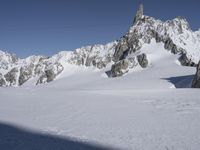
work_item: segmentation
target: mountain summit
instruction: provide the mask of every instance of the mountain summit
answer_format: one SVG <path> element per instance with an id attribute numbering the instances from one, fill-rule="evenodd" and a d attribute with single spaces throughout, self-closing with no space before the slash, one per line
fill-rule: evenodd
<path id="1" fill-rule="evenodd" d="M 33 56 L 23 59 L 18 59 L 15 55 L 0 51 L 0 86 L 20 86 L 29 81 L 36 85 L 53 81 L 64 73 L 66 74 L 72 72 L 74 68 L 84 67 L 89 68 L 93 67 L 104 71 L 108 77 L 117 77 L 122 76 L 127 73 L 139 70 L 151 69 L 154 65 L 174 62 L 174 65 L 196 67 L 200 59 L 200 31 L 192 31 L 186 19 L 179 17 L 164 22 L 149 16 L 144 15 L 144 8 L 141 4 L 133 21 L 133 24 L 125 35 L 118 40 L 104 45 L 96 45 L 83 47 L 72 51 L 63 51 L 51 57 L 39 56 Z M 163 62 L 169 55 L 174 58 Z"/>
<path id="2" fill-rule="evenodd" d="M 135 23 L 140 19 L 143 17 L 144 12 L 144 8 L 143 4 L 141 4 L 138 11 L 137 11 L 136 15 L 134 19 L 134 23 Z"/>

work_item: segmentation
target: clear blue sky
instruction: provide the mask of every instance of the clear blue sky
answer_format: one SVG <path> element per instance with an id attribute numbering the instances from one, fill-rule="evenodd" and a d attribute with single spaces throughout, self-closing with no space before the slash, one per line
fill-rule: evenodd
<path id="1" fill-rule="evenodd" d="M 140 3 L 144 3 L 145 14 L 163 20 L 171 19 L 177 16 L 183 16 L 187 18 L 193 30 L 200 28 L 200 0 L 0 0 L 0 49 L 15 53 L 20 57 L 25 57 L 29 55 L 36 54 L 51 55 L 56 53 L 61 50 L 71 50 L 86 45 L 90 45 L 98 43 L 104 43 L 115 40 L 123 35 L 131 24 L 136 11 Z"/>

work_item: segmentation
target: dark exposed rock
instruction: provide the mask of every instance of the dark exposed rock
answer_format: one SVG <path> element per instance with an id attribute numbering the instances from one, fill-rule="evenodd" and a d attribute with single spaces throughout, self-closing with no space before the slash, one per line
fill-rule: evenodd
<path id="1" fill-rule="evenodd" d="M 127 37 L 122 37 L 115 49 L 115 52 L 113 56 L 113 61 L 116 62 L 117 62 L 124 59 L 130 54 L 134 53 L 139 50 L 140 50 L 142 46 L 141 45 L 140 40 L 139 42 L 139 37 L 137 35 L 133 35 L 136 33 L 131 33 L 134 34 L 130 36 L 129 34 Z"/>
<path id="2" fill-rule="evenodd" d="M 148 66 L 148 62 L 146 54 L 140 54 L 142 55 L 138 55 L 137 58 L 138 62 L 142 68 L 146 68 Z"/>
<path id="3" fill-rule="evenodd" d="M 164 48 L 170 51 L 174 54 L 178 54 L 176 53 L 180 52 L 176 45 L 174 43 L 171 38 L 167 38 L 165 41 L 164 46 Z"/>
<path id="4" fill-rule="evenodd" d="M 197 66 L 197 70 L 194 78 L 192 84 L 192 88 L 200 88 L 200 60 L 199 63 Z"/>
<path id="5" fill-rule="evenodd" d="M 45 71 L 46 76 L 47 78 L 47 82 L 49 82 L 53 81 L 56 77 L 58 75 L 62 72 L 64 68 L 63 67 L 60 63 L 55 63 L 52 67 L 52 68 Z"/>
<path id="6" fill-rule="evenodd" d="M 7 86 L 18 85 L 22 85 L 31 78 L 34 77 L 38 78 L 37 84 L 49 82 L 53 81 L 64 69 L 61 63 L 68 63 L 74 65 L 86 66 L 88 67 L 93 66 L 100 69 L 105 68 L 109 64 L 114 63 L 111 68 L 109 72 L 109 77 L 114 77 L 121 76 L 126 73 L 132 68 L 139 64 L 141 67 L 146 68 L 148 65 L 148 60 L 146 54 L 140 54 L 143 52 L 140 51 L 144 45 L 150 44 L 155 39 L 156 43 L 160 43 L 164 44 L 164 48 L 174 54 L 179 54 L 180 56 L 179 60 L 182 65 L 187 66 L 196 66 L 195 62 L 199 60 L 192 56 L 197 54 L 199 45 L 197 45 L 199 41 L 200 33 L 198 36 L 196 41 L 196 32 L 194 35 L 189 26 L 189 25 L 185 19 L 181 18 L 177 18 L 164 22 L 160 21 L 148 16 L 143 15 L 144 11 L 143 5 L 140 5 L 139 9 L 134 19 L 133 27 L 132 25 L 126 34 L 117 41 L 110 43 L 106 45 L 96 45 L 83 47 L 71 52 L 57 54 L 51 57 L 33 56 L 29 58 L 23 59 L 18 59 L 15 55 L 3 52 L 0 51 L 0 69 L 3 70 L 2 73 L 9 72 L 6 74 L 0 75 L 0 86 L 6 85 Z M 193 44 L 196 44 L 192 55 L 187 48 L 188 41 L 191 36 L 193 40 Z M 186 30 L 186 34 L 184 33 Z"/>
<path id="7" fill-rule="evenodd" d="M 19 82 L 19 86 L 21 86 L 22 85 L 32 77 L 33 70 L 34 68 L 34 64 L 31 63 L 30 65 L 23 67 L 20 68 Z"/>
<path id="8" fill-rule="evenodd" d="M 159 33 L 154 30 L 152 30 L 152 35 L 155 39 L 157 43 L 159 43 L 163 41 L 162 37 L 158 34 Z"/>
<path id="9" fill-rule="evenodd" d="M 56 63 L 51 66 L 49 67 L 51 68 L 46 69 L 40 77 L 37 82 L 37 84 L 47 83 L 53 81 L 57 76 L 58 75 L 62 72 L 64 68 L 63 67 L 60 63 Z"/>
<path id="10" fill-rule="evenodd" d="M 111 73 L 111 77 L 118 77 L 123 75 L 123 74 L 128 72 L 129 63 L 127 59 L 123 59 L 125 60 L 122 60 L 113 65 L 112 64 Z"/>
<path id="11" fill-rule="evenodd" d="M 117 42 L 113 42 L 105 45 L 95 45 L 91 46 L 83 47 L 74 51 L 72 54 L 71 58 L 69 59 L 69 63 L 74 64 L 80 66 L 86 66 L 88 67 L 93 66 L 99 68 L 97 69 L 101 69 L 105 67 L 110 63 L 112 62 L 112 60 L 114 52 Z"/>
<path id="12" fill-rule="evenodd" d="M 0 72 L 0 87 L 5 86 L 6 86 L 6 82 L 2 74 Z"/>
<path id="13" fill-rule="evenodd" d="M 18 82 L 17 76 L 19 71 L 18 68 L 14 68 L 6 74 L 4 75 L 6 76 L 4 76 L 6 80 L 9 84 L 10 86 L 15 85 L 17 85 L 17 80 Z"/>
<path id="14" fill-rule="evenodd" d="M 137 23 L 137 22 L 140 18 L 141 20 L 144 12 L 144 8 L 142 4 L 139 6 L 139 10 L 138 10 L 134 19 L 134 24 Z"/>
<path id="15" fill-rule="evenodd" d="M 196 67 L 198 65 L 196 64 L 192 61 L 192 60 L 188 58 L 186 53 L 182 53 L 180 57 L 179 58 L 179 63 L 180 61 L 181 65 L 186 66 Z"/>
<path id="16" fill-rule="evenodd" d="M 99 58 L 96 56 L 92 57 L 88 57 L 86 60 L 85 66 L 90 67 L 88 66 L 93 66 L 99 68 L 97 69 L 101 69 L 105 67 L 106 67 L 106 65 L 112 61 L 112 58 L 110 57 L 111 58 L 107 57 L 106 57 L 104 61 L 102 60 L 100 59 L 102 58 Z"/>
<path id="17" fill-rule="evenodd" d="M 46 74 L 47 82 L 50 82 L 54 80 L 57 74 L 54 74 L 56 73 L 52 70 L 46 70 L 45 73 Z"/>
<path id="18" fill-rule="evenodd" d="M 138 65 L 137 60 L 136 62 L 135 57 L 131 57 L 131 58 L 124 59 L 119 61 L 116 63 L 112 65 L 111 70 L 106 72 L 106 74 L 110 77 L 118 77 L 123 75 L 124 74 L 129 72 L 129 69 L 131 69 Z"/>
<path id="19" fill-rule="evenodd" d="M 129 50 L 128 44 L 126 39 L 124 38 L 122 38 L 119 42 L 115 49 L 115 54 L 114 52 L 113 60 L 116 62 L 120 60 L 124 59 L 124 53 Z"/>

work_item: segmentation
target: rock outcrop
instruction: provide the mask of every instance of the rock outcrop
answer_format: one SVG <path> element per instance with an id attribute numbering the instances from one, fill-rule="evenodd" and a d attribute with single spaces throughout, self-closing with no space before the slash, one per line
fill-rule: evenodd
<path id="1" fill-rule="evenodd" d="M 141 19 L 142 19 L 144 12 L 144 7 L 142 3 L 139 7 L 139 10 L 138 10 L 134 19 L 134 24 L 137 23 L 138 20 Z"/>
<path id="2" fill-rule="evenodd" d="M 152 17 L 144 15 L 144 10 L 143 5 L 140 5 L 133 22 L 127 33 L 118 40 L 104 45 L 96 45 L 79 48 L 73 51 L 67 51 L 61 52 L 51 57 L 37 56 L 33 56 L 23 59 L 18 59 L 15 55 L 0 51 L 0 86 L 20 86 L 27 82 L 33 78 L 36 80 L 36 84 L 48 83 L 54 80 L 65 70 L 65 66 L 72 65 L 78 66 L 93 67 L 100 69 L 107 68 L 109 77 L 116 77 L 121 76 L 127 73 L 132 69 L 137 67 L 144 68 L 151 66 L 149 64 L 151 61 L 148 53 L 144 52 L 145 45 L 150 45 L 154 40 L 161 45 L 168 51 L 177 56 L 179 63 L 184 66 L 197 66 L 198 62 L 200 59 L 200 31 L 193 32 L 190 27 L 188 22 L 184 18 L 178 17 L 174 19 L 163 22 Z M 113 66 L 110 68 L 107 66 Z"/>
<path id="3" fill-rule="evenodd" d="M 73 64 L 81 66 L 85 66 L 90 67 L 88 66 L 93 66 L 99 69 L 101 69 L 105 67 L 110 63 L 112 62 L 112 60 L 115 49 L 117 42 L 112 42 L 105 45 L 98 45 L 83 47 L 79 49 L 77 49 L 71 54 L 71 58 L 69 60 L 70 63 Z"/>
<path id="4" fill-rule="evenodd" d="M 39 78 L 37 82 L 37 84 L 47 83 L 53 81 L 64 69 L 64 68 L 60 63 L 56 63 L 49 66 L 46 66 L 45 70 L 44 71 L 40 77 Z"/>
<path id="5" fill-rule="evenodd" d="M 192 84 L 192 88 L 200 88 L 200 60 L 197 66 L 197 70 L 194 78 Z"/>
<path id="6" fill-rule="evenodd" d="M 123 74 L 128 72 L 129 63 L 127 59 L 123 59 L 125 60 L 122 60 L 118 62 L 114 65 L 112 66 L 111 71 L 111 77 L 118 77 L 123 75 Z"/>
<path id="7" fill-rule="evenodd" d="M 17 78 L 19 71 L 17 67 L 14 68 L 10 70 L 12 71 L 10 71 L 6 74 L 4 76 L 6 80 L 8 86 L 13 86 L 17 85 L 18 79 L 17 81 L 18 76 Z"/>
<path id="8" fill-rule="evenodd" d="M 138 62 L 142 68 L 146 68 L 148 65 L 147 55 L 143 53 L 143 54 L 138 55 L 137 58 Z"/>
<path id="9" fill-rule="evenodd" d="M 19 80 L 18 78 L 19 86 L 21 86 L 22 85 L 32 77 L 33 72 L 34 64 L 31 63 L 30 65 L 22 67 L 20 69 Z"/>
<path id="10" fill-rule="evenodd" d="M 160 21 L 148 16 L 143 15 L 143 6 L 141 5 L 138 10 L 134 20 L 133 26 L 131 26 L 128 32 L 119 40 L 117 46 L 116 44 L 115 52 L 113 56 L 113 61 L 116 63 L 113 65 L 111 71 L 114 68 L 119 68 L 116 70 L 120 70 L 119 67 L 124 65 L 118 65 L 124 60 L 131 57 L 137 57 L 138 63 L 142 68 L 146 68 L 148 65 L 148 57 L 146 54 L 142 54 L 141 50 L 144 44 L 151 44 L 152 38 L 158 43 L 163 43 L 165 49 L 175 55 L 179 55 L 179 60 L 181 65 L 186 66 L 196 66 L 200 58 L 199 54 L 200 48 L 200 40 L 198 32 L 193 32 L 190 28 L 188 23 L 185 18 L 178 17 L 173 20 L 171 20 L 164 22 Z M 191 47 L 191 41 L 192 43 L 193 50 L 187 48 Z M 129 71 L 124 71 L 125 74 Z"/>
<path id="11" fill-rule="evenodd" d="M 6 82 L 4 77 L 0 72 L 0 87 L 2 87 L 6 85 Z"/>
<path id="12" fill-rule="evenodd" d="M 83 47 L 72 52 L 61 52 L 51 57 L 37 56 L 31 56 L 27 58 L 23 59 L 19 59 L 14 55 L 1 51 L 0 56 L 0 70 L 0 86 L 20 86 L 22 85 L 32 78 L 35 78 L 36 82 L 36 85 L 50 82 L 56 79 L 57 76 L 62 73 L 64 69 L 63 64 L 68 64 L 80 66 L 85 66 L 89 67 L 92 66 L 101 69 L 105 67 L 110 63 L 112 62 L 112 60 L 115 48 L 116 42 L 112 42 L 105 45 L 98 45 Z"/>
<path id="13" fill-rule="evenodd" d="M 111 70 L 108 72 L 107 73 L 108 77 L 119 77 L 125 74 L 126 73 L 128 73 L 130 69 L 134 68 L 134 67 L 138 66 L 138 62 L 136 58 L 137 57 L 132 57 L 124 59 L 123 59 L 112 65 Z"/>

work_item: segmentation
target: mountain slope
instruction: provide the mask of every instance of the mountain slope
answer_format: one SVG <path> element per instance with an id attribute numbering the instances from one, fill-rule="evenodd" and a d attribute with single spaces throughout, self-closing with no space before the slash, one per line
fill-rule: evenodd
<path id="1" fill-rule="evenodd" d="M 96 45 L 83 47 L 72 51 L 61 52 L 51 57 L 37 56 L 33 56 L 23 59 L 16 58 L 16 56 L 1 51 L 0 55 L 1 59 L 0 64 L 0 86 L 20 86 L 31 80 L 34 85 L 50 82 L 54 80 L 59 76 L 68 76 L 66 72 L 74 72 L 78 67 L 81 71 L 81 66 L 92 67 L 105 71 L 108 77 L 118 77 L 138 68 L 149 68 L 156 63 L 160 64 L 160 62 L 152 60 L 151 54 L 147 53 L 148 50 L 156 51 L 159 55 L 164 51 L 169 51 L 173 57 L 173 54 L 182 66 L 196 66 L 200 58 L 200 31 L 196 31 L 194 32 L 190 29 L 189 24 L 185 19 L 180 17 L 164 22 L 145 15 L 143 6 L 141 5 L 134 19 L 133 25 L 129 29 L 127 33 L 117 41 L 109 43 L 105 45 Z M 164 58 L 166 56 L 159 56 Z M 174 65 L 180 64 L 178 62 Z M 146 45 L 148 45 L 148 49 L 147 49 Z"/>
<path id="2" fill-rule="evenodd" d="M 38 84 L 50 82 L 54 80 L 63 70 L 67 70 L 69 69 L 64 67 L 67 66 L 75 66 L 73 65 L 80 66 L 93 66 L 97 68 L 101 69 L 105 67 L 110 63 L 112 62 L 112 57 L 113 55 L 116 42 L 111 42 L 113 43 L 109 43 L 106 45 L 98 45 L 83 47 L 74 51 L 71 51 L 61 52 L 51 57 L 37 56 L 31 56 L 27 58 L 23 59 L 15 58 L 17 60 L 13 61 L 12 59 L 12 55 L 7 53 L 3 52 L 0 53 L 0 57 L 2 58 L 0 64 L 1 64 L 0 69 L 1 69 L 0 76 L 0 86 L 20 86 L 22 85 L 29 80 L 34 78 L 35 79 L 35 83 L 33 84 Z"/>
<path id="3" fill-rule="evenodd" d="M 199 86 L 198 80 L 200 79 L 200 62 L 197 67 L 198 71 L 194 79 L 194 75 L 196 70 L 195 66 L 199 57 L 198 43 L 199 35 L 199 31 L 194 32 L 188 27 L 188 23 L 183 19 L 177 18 L 171 21 L 162 22 L 151 17 L 144 16 L 143 11 L 143 7 L 141 6 L 130 29 L 125 36 L 114 42 L 104 45 L 87 46 L 70 52 L 66 51 L 61 52 L 51 57 L 37 56 L 33 56 L 23 59 L 16 58 L 15 56 L 4 52 L 0 52 L 0 57 L 1 75 L 0 80 L 1 86 L 20 86 L 20 88 L 0 88 L 0 149 L 7 150 L 25 150 L 29 149 L 46 150 L 54 149 L 59 150 L 67 149 L 72 150 L 83 149 L 90 150 L 94 149 L 135 150 L 198 150 L 200 146 L 200 93 L 198 89 L 190 89 L 193 77 L 195 86 Z M 179 33 L 180 25 L 184 33 Z"/>
<path id="4" fill-rule="evenodd" d="M 123 70 L 127 70 L 126 73 L 131 67 L 132 69 L 133 64 L 137 63 L 137 59 L 135 62 L 132 58 L 137 58 L 137 55 L 141 54 L 141 50 L 145 43 L 151 44 L 152 39 L 156 39 L 156 43 L 163 43 L 165 49 L 169 51 L 173 54 L 179 55 L 178 59 L 182 65 L 187 66 L 196 66 L 200 58 L 200 40 L 198 32 L 193 32 L 190 28 L 188 22 L 184 19 L 179 17 L 165 22 L 160 21 L 148 16 L 143 15 L 143 6 L 140 7 L 134 20 L 133 26 L 129 30 L 127 34 L 120 39 L 116 48 L 114 56 L 114 59 L 116 63 L 113 68 L 120 64 L 121 65 L 117 71 L 114 69 L 110 70 L 112 71 L 111 76 L 116 76 L 124 74 L 119 72 L 121 67 Z M 124 61 L 128 63 L 124 66 L 119 63 Z M 148 61 L 148 55 L 147 58 Z"/>

